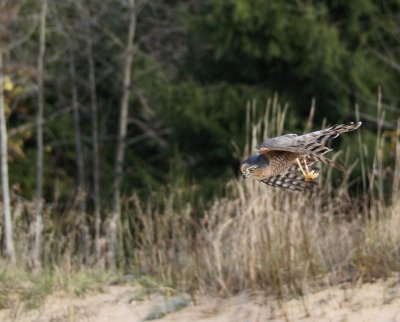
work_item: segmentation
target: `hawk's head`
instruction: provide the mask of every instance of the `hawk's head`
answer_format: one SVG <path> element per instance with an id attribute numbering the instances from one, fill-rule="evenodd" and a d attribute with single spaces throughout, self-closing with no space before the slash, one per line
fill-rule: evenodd
<path id="1" fill-rule="evenodd" d="M 262 154 L 258 154 L 260 155 L 255 155 L 250 157 L 244 161 L 242 163 L 240 169 L 244 178 L 246 178 L 250 176 L 255 178 L 256 179 L 261 180 L 265 178 L 264 174 L 266 170 L 269 165 L 269 161 L 267 157 Z"/>

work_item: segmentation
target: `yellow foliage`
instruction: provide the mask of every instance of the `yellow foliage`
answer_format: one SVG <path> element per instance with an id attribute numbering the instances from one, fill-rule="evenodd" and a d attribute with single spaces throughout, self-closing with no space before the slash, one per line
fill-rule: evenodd
<path id="1" fill-rule="evenodd" d="M 14 85 L 10 78 L 11 77 L 6 76 L 4 79 L 3 87 L 5 91 L 12 91 L 14 89 Z"/>

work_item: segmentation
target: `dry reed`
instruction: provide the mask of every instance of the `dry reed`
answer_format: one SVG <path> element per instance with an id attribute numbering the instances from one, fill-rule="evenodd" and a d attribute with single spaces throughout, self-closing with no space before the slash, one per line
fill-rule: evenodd
<path id="1" fill-rule="evenodd" d="M 400 145 L 397 137 L 391 149 L 393 162 L 389 165 L 384 162 L 385 144 L 384 131 L 379 127 L 374 151 L 367 149 L 362 128 L 350 138 L 359 146 L 358 165 L 361 169 L 360 178 L 354 178 L 353 174 L 356 164 L 347 162 L 347 172 L 338 176 L 330 169 L 323 169 L 320 178 L 320 188 L 311 193 L 302 193 L 279 190 L 253 181 L 234 178 L 228 182 L 223 196 L 217 196 L 211 205 L 199 207 L 194 187 L 181 187 L 169 192 L 163 199 L 158 196 L 150 197 L 145 203 L 135 195 L 125 200 L 119 230 L 118 264 L 122 271 L 136 277 L 149 277 L 163 285 L 190 291 L 215 292 L 228 295 L 245 290 L 255 292 L 262 291 L 280 298 L 302 295 L 310 290 L 338 283 L 370 280 L 389 276 L 400 269 L 400 210 L 399 192 L 400 172 Z M 77 210 L 73 207 L 62 216 L 53 216 L 49 206 L 45 210 L 44 267 L 60 276 L 73 276 L 72 272 L 81 269 L 82 257 L 80 245 L 79 223 L 75 221 Z M 283 132 L 288 108 L 280 106 L 279 101 L 275 98 L 268 103 L 263 117 L 259 118 L 254 102 L 249 105 L 247 111 L 247 143 L 243 154 L 247 156 L 264 137 L 278 135 Z M 31 233 L 31 202 L 14 200 L 16 212 L 14 218 L 19 262 L 29 266 Z M 353 197 L 350 186 L 358 179 L 363 191 Z M 312 130 L 312 109 L 305 130 Z M 92 261 L 92 265 L 105 269 L 103 264 Z M 104 240 L 102 254 L 106 257 L 106 241 Z M 391 186 L 391 195 L 387 197 L 386 186 Z M 347 161 L 348 154 L 345 148 L 342 158 Z"/>
<path id="2" fill-rule="evenodd" d="M 387 276 L 400 269 L 400 204 L 398 197 L 398 189 L 393 189 L 390 203 L 384 200 L 384 181 L 391 177 L 394 188 L 399 180 L 399 144 L 397 139 L 395 148 L 396 162 L 388 169 L 383 166 L 383 134 L 379 127 L 372 165 L 366 164 L 367 155 L 359 155 L 363 169 L 361 181 L 367 182 L 366 189 L 358 196 L 351 196 L 352 172 L 356 163 L 346 165 L 348 169 L 337 182 L 330 168 L 322 171 L 320 189 L 312 193 L 300 193 L 274 189 L 253 181 L 233 179 L 227 184 L 225 197 L 217 198 L 209 208 L 204 210 L 201 218 L 196 218 L 190 203 L 184 204 L 178 193 L 169 195 L 164 202 L 164 207 L 155 206 L 150 202 L 144 206 L 137 198 L 126 210 L 126 216 L 132 218 L 138 228 L 134 233 L 136 242 L 133 247 L 134 266 L 139 267 L 142 273 L 153 274 L 178 287 L 222 292 L 227 295 L 244 290 L 266 291 L 279 297 L 302 294 L 308 290 L 339 283 L 364 281 Z M 244 153 L 249 154 L 263 137 L 282 134 L 287 108 L 282 108 L 275 99 L 268 103 L 265 116 L 261 121 L 256 118 L 255 103 L 249 104 L 247 116 L 249 138 Z M 352 140 L 358 143 L 360 153 L 369 153 L 360 134 L 353 134 Z M 311 116 L 307 123 L 309 128 L 312 120 Z"/>

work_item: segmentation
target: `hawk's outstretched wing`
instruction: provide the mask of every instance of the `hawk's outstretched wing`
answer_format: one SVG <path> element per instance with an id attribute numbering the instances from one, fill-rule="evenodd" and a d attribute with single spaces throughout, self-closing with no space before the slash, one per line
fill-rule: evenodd
<path id="1" fill-rule="evenodd" d="M 265 153 L 273 150 L 284 151 L 308 155 L 321 155 L 332 150 L 324 146 L 327 140 L 335 138 L 342 133 L 343 133 L 355 130 L 361 125 L 361 122 L 351 122 L 346 124 L 338 124 L 326 129 L 313 132 L 302 135 L 288 134 L 273 138 L 267 139 L 255 149 L 257 149 L 259 153 Z"/>

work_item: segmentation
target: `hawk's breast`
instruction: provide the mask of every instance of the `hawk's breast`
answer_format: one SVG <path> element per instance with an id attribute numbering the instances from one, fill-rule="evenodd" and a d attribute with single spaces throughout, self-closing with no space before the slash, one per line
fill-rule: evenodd
<path id="1" fill-rule="evenodd" d="M 266 177 L 274 176 L 280 174 L 284 172 L 292 165 L 295 160 L 299 155 L 298 153 L 289 152 L 283 151 L 270 151 L 265 154 L 265 155 L 269 160 L 270 164 L 266 172 Z"/>

